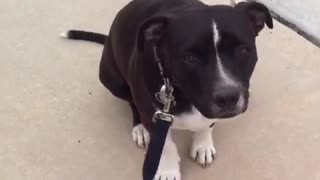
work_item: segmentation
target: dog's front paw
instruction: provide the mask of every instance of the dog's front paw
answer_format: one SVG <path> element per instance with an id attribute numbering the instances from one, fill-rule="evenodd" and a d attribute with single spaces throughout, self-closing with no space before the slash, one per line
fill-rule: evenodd
<path id="1" fill-rule="evenodd" d="M 181 180 L 180 165 L 179 166 L 180 161 L 180 157 L 177 150 L 176 146 L 172 140 L 170 131 L 169 130 L 167 137 L 164 148 L 162 153 L 157 172 L 154 178 L 154 180 Z"/>
<path id="2" fill-rule="evenodd" d="M 154 178 L 154 180 L 181 180 L 181 175 L 179 163 L 180 159 L 178 155 L 178 157 L 169 157 L 165 155 L 161 157 L 161 159 L 157 172 Z"/>
<path id="3" fill-rule="evenodd" d="M 207 130 L 207 131 L 200 132 L 196 132 L 193 137 L 193 140 L 190 153 L 191 158 L 197 162 L 204 167 L 208 167 L 213 161 L 215 157 L 216 151 L 214 146 L 213 143 L 211 132 L 211 130 Z"/>
<path id="4" fill-rule="evenodd" d="M 181 180 L 181 175 L 180 170 L 166 171 L 159 171 L 159 169 L 153 180 Z"/>
<path id="5" fill-rule="evenodd" d="M 150 140 L 150 135 L 148 131 L 143 125 L 144 124 L 139 124 L 137 125 L 133 128 L 132 133 L 133 141 L 136 143 L 138 147 L 143 148 L 147 148 L 149 144 Z"/>

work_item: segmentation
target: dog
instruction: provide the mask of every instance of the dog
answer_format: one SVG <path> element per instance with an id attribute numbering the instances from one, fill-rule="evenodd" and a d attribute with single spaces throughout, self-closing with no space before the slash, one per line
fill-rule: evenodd
<path id="1" fill-rule="evenodd" d="M 234 6 L 222 5 L 209 6 L 197 0 L 133 0 L 120 11 L 115 18 L 108 35 L 84 31 L 72 30 L 61 35 L 67 38 L 85 40 L 105 44 L 100 64 L 99 77 L 103 85 L 115 96 L 128 102 L 132 110 L 133 118 L 133 127 L 132 134 L 134 142 L 140 147 L 146 148 L 150 140 L 153 125 L 152 118 L 154 113 L 162 108 L 162 104 L 158 102 L 154 95 L 161 87 L 163 83 L 154 55 L 154 46 L 158 48 L 158 55 L 162 62 L 163 68 L 173 87 L 176 104 L 170 112 L 175 117 L 166 139 L 158 170 L 154 179 L 180 180 L 181 176 L 179 164 L 180 159 L 176 146 L 171 137 L 171 129 L 190 130 L 194 132 L 190 154 L 191 158 L 206 168 L 213 162 L 216 152 L 213 142 L 212 135 L 213 124 L 218 120 L 234 117 L 245 112 L 248 106 L 249 96 L 250 79 L 254 71 L 258 58 L 256 47 L 256 38 L 265 25 L 272 29 L 273 23 L 268 7 L 256 2 L 240 2 Z"/>

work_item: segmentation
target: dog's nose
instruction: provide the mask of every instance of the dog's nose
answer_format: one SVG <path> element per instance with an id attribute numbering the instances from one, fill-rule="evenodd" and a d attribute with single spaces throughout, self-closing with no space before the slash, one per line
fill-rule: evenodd
<path id="1" fill-rule="evenodd" d="M 234 108 L 237 104 L 239 100 L 240 96 L 240 89 L 236 87 L 227 87 L 223 88 L 218 88 L 220 89 L 216 91 L 213 96 L 213 99 L 216 105 L 220 107 L 222 109 L 230 109 Z"/>

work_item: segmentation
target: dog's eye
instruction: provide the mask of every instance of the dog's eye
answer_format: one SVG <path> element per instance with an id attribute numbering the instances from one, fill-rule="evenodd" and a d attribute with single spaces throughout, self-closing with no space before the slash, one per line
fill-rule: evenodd
<path id="1" fill-rule="evenodd" d="M 242 57 L 247 56 L 250 52 L 250 48 L 246 46 L 238 46 L 240 47 L 236 48 L 236 50 L 235 54 L 238 56 Z"/>
<path id="2" fill-rule="evenodd" d="M 192 64 L 192 63 L 196 63 L 197 62 L 197 58 L 191 55 L 186 55 L 186 57 L 185 55 L 183 59 L 184 61 L 184 62 Z"/>

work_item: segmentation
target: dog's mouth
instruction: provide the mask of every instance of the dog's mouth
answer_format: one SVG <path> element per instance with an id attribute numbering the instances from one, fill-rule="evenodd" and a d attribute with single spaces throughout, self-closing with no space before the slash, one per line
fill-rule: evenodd
<path id="1" fill-rule="evenodd" d="M 215 108 L 208 110 L 200 108 L 197 108 L 201 114 L 205 117 L 209 119 L 226 119 L 235 117 L 245 112 L 247 108 L 245 107 L 243 108 L 236 108 L 232 110 L 215 109 Z"/>
<path id="2" fill-rule="evenodd" d="M 217 116 L 218 119 L 226 119 L 235 117 L 245 112 L 245 110 L 239 111 L 241 110 L 236 110 L 232 112 L 225 112 L 218 115 Z"/>
<path id="3" fill-rule="evenodd" d="M 231 118 L 236 116 L 241 113 L 226 113 L 221 115 L 217 118 L 222 119 Z"/>

